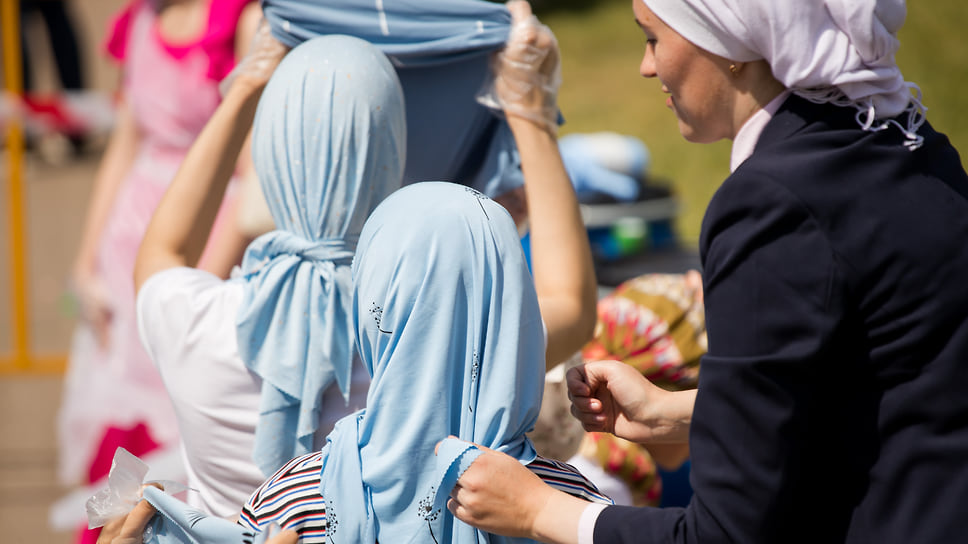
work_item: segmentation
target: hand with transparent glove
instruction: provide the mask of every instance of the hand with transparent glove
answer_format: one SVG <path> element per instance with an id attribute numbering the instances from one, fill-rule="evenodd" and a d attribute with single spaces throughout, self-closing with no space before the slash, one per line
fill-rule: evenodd
<path id="1" fill-rule="evenodd" d="M 159 491 L 152 490 L 146 493 L 153 498 L 143 500 L 126 515 L 115 519 L 105 525 L 98 539 L 98 544 L 134 544 L 175 542 L 179 543 L 188 542 L 203 544 L 215 544 L 219 542 L 242 544 L 249 542 L 253 544 L 297 544 L 300 535 L 292 530 L 270 530 L 254 535 L 237 524 L 223 519 L 205 515 L 183 503 Z M 173 531 L 171 527 L 163 526 L 175 524 L 179 531 L 183 527 L 188 527 L 188 533 Z M 157 508 L 153 505 L 152 500 L 168 506 Z M 160 511 L 162 516 L 155 517 Z"/>
<path id="2" fill-rule="evenodd" d="M 120 446 L 115 452 L 108 478 L 108 487 L 101 490 L 87 500 L 85 505 L 90 529 L 104 526 L 112 521 L 129 513 L 141 502 L 144 490 L 148 487 L 156 487 L 175 493 L 186 491 L 187 487 L 177 482 L 165 480 L 144 481 L 150 469 L 143 461 Z"/>
<path id="3" fill-rule="evenodd" d="M 219 84 L 219 92 L 224 97 L 235 84 L 245 85 L 251 89 L 260 90 L 265 86 L 278 64 L 290 49 L 272 36 L 269 23 L 263 18 L 259 22 L 246 55 L 242 58 L 234 68 Z"/>
<path id="4" fill-rule="evenodd" d="M 98 539 L 97 544 L 292 544 L 298 540 L 298 534 L 291 530 L 278 531 L 276 526 L 257 534 L 231 521 L 201 512 L 171 495 L 188 489 L 174 481 L 144 481 L 149 469 L 144 462 L 123 448 L 117 448 L 108 478 L 108 488 L 100 491 L 87 501 L 86 506 L 90 528 L 103 527 Z"/>
<path id="5" fill-rule="evenodd" d="M 143 537 L 145 529 L 157 511 L 147 500 L 141 500 L 130 512 L 115 518 L 105 524 L 98 537 L 97 544 L 143 544 Z"/>
<path id="6" fill-rule="evenodd" d="M 556 96 L 561 83 L 560 56 L 554 34 L 532 14 L 530 5 L 525 0 L 513 0 L 506 5 L 512 16 L 512 26 L 506 47 L 493 56 L 490 78 L 477 98 L 478 102 L 488 107 L 501 110 L 507 115 L 529 119 L 553 133 L 557 130 L 559 115 Z"/>

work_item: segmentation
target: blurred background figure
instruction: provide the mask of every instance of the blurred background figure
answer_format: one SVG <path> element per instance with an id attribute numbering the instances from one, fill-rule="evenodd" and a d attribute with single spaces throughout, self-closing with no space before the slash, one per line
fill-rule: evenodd
<path id="1" fill-rule="evenodd" d="M 67 0 L 20 0 L 21 41 L 23 89 L 28 92 L 36 89 L 32 65 L 34 52 L 30 35 L 38 32 L 41 23 L 52 54 L 61 90 L 80 90 L 85 88 L 85 68 L 82 62 L 84 47 L 81 42 L 70 4 Z"/>
<path id="2" fill-rule="evenodd" d="M 257 3 L 247 0 L 133 0 L 117 13 L 107 29 L 106 51 L 123 66 L 116 124 L 98 169 L 77 254 L 71 272 L 71 284 L 81 313 L 73 338 L 58 426 L 60 446 L 59 473 L 63 484 L 91 484 L 107 474 L 116 448 L 124 447 L 136 456 L 177 452 L 178 430 L 168 395 L 157 371 L 140 342 L 137 329 L 133 279 L 134 260 L 149 219 L 187 151 L 220 101 L 218 84 L 233 68 L 236 58 L 246 51 L 261 13 Z M 232 239 L 234 222 L 228 221 L 215 226 L 212 247 L 203 258 L 202 265 L 223 278 L 240 259 L 245 242 Z M 97 533 L 84 530 L 80 542 L 93 542 Z"/>
<path id="3" fill-rule="evenodd" d="M 86 67 L 83 60 L 86 45 L 75 21 L 75 15 L 70 2 L 66 0 L 19 0 L 22 81 L 24 93 L 21 113 L 27 121 L 27 145 L 38 150 L 43 158 L 52 162 L 62 162 L 71 154 L 75 155 L 83 151 L 90 136 L 103 131 L 106 123 L 110 123 L 113 118 L 105 107 L 106 101 L 87 96 Z M 41 53 L 49 51 L 57 79 L 55 89 L 43 89 L 38 85 L 35 69 Z"/>

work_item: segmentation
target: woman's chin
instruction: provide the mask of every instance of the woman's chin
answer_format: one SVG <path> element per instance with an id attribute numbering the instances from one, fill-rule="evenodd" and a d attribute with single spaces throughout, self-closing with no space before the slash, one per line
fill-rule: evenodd
<path id="1" fill-rule="evenodd" d="M 700 130 L 689 124 L 684 122 L 680 119 L 678 124 L 679 132 L 685 140 L 691 143 L 704 144 L 713 143 L 724 138 L 705 131 Z"/>
<path id="2" fill-rule="evenodd" d="M 691 143 L 703 143 L 696 130 L 692 126 L 685 122 L 680 119 L 678 121 L 678 128 L 681 135 L 685 140 Z"/>

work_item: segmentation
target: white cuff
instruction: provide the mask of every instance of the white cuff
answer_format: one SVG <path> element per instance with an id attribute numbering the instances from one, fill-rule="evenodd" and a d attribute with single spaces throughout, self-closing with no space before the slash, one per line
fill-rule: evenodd
<path id="1" fill-rule="evenodd" d="M 591 503 L 583 510 L 579 519 L 578 528 L 578 544 L 594 544 L 594 529 L 599 515 L 608 505 L 597 503 Z"/>

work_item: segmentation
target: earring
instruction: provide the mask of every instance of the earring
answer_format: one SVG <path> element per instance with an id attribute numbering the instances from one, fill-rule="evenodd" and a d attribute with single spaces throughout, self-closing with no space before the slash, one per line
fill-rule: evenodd
<path id="1" fill-rule="evenodd" d="M 734 76 L 738 76 L 740 71 L 740 69 L 735 63 L 731 63 L 729 66 L 729 70 L 732 75 Z"/>

